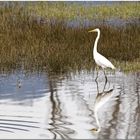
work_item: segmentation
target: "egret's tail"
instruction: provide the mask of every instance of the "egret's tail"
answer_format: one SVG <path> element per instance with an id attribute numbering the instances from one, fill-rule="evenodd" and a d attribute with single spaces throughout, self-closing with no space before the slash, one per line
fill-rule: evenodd
<path id="1" fill-rule="evenodd" d="M 114 65 L 113 64 L 111 68 L 114 70 L 116 69 Z"/>

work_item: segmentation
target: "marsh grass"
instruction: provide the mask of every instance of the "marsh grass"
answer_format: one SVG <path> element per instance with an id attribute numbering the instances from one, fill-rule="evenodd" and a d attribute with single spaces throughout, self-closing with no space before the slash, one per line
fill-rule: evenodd
<path id="1" fill-rule="evenodd" d="M 15 5 L 11 6 L 5 6 L 0 9 L 0 65 L 1 71 L 8 70 L 16 69 L 33 70 L 40 70 L 44 69 L 50 72 L 61 73 L 76 69 L 82 69 L 84 68 L 89 69 L 94 68 L 94 62 L 92 57 L 92 53 L 93 45 L 96 35 L 92 33 L 92 34 L 87 31 L 96 27 L 94 26 L 87 27 L 83 25 L 75 28 L 68 26 L 64 20 L 50 20 L 49 22 L 43 23 L 32 15 L 32 14 L 19 5 Z M 98 51 L 107 57 L 107 58 L 112 59 L 115 64 L 125 70 L 126 66 L 123 62 L 127 62 L 127 70 L 137 70 L 140 68 L 138 66 L 140 53 L 139 44 L 140 40 L 139 35 L 140 29 L 138 24 L 132 24 L 128 24 L 124 27 L 116 27 L 110 26 L 106 24 L 99 24 L 98 26 L 101 30 L 101 36 L 100 40 L 98 44 Z M 121 61 L 123 63 L 121 66 Z"/>
<path id="2" fill-rule="evenodd" d="M 49 19 L 52 18 L 57 19 L 70 20 L 81 19 L 86 20 L 84 19 L 93 20 L 102 19 L 119 18 L 124 19 L 139 18 L 140 16 L 140 11 L 139 13 L 140 8 L 140 4 L 137 2 L 120 2 L 115 4 L 109 5 L 106 3 L 98 5 L 90 4 L 88 5 L 80 4 L 80 2 L 41 2 L 35 3 L 37 4 L 31 2 L 31 3 L 27 5 L 27 9 L 31 12 L 42 17 L 45 17 Z"/>

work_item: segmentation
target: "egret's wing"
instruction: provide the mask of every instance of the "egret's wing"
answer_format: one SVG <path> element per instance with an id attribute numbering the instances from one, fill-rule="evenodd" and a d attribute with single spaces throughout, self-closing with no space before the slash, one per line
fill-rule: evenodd
<path id="1" fill-rule="evenodd" d="M 113 70 L 115 68 L 113 64 L 106 58 L 102 55 L 98 53 L 98 55 L 97 55 L 95 60 L 98 61 L 96 63 L 105 68 L 108 67 L 112 68 Z"/>

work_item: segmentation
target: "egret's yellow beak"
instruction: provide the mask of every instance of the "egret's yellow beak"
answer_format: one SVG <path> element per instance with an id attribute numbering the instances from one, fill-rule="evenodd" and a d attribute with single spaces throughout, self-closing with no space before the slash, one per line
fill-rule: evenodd
<path id="1" fill-rule="evenodd" d="M 96 32 L 95 28 L 94 30 L 87 31 L 90 32 Z"/>

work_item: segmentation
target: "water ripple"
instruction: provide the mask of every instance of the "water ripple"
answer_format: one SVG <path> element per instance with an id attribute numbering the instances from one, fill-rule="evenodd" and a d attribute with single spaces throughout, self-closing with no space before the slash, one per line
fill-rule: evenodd
<path id="1" fill-rule="evenodd" d="M 107 138 L 105 139 L 120 138 L 139 138 L 138 124 L 140 124 L 139 115 L 140 115 L 139 106 L 139 86 L 139 74 L 128 74 L 126 75 L 120 72 L 116 72 L 114 75 L 107 72 L 108 80 L 105 86 L 105 80 L 101 72 L 97 83 L 95 81 L 95 72 L 86 72 L 82 71 L 81 73 L 71 73 L 70 78 L 63 76 L 57 78 L 56 76 L 48 77 L 46 74 L 42 73 L 42 76 L 34 75 L 29 78 L 24 78 L 21 88 L 16 88 L 16 75 L 6 77 L 5 81 L 3 76 L 2 78 L 3 86 L 0 86 L 0 138 L 31 138 L 60 139 L 78 139 L 82 138 L 89 139 L 100 139 Z M 98 125 L 100 125 L 100 132 L 96 133 L 90 130 L 98 130 Z M 99 90 L 100 95 L 97 94 Z M 96 107 L 98 106 L 98 112 Z M 97 110 L 98 114 L 95 114 Z"/>

